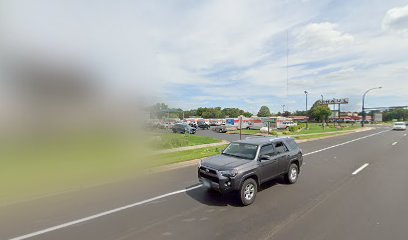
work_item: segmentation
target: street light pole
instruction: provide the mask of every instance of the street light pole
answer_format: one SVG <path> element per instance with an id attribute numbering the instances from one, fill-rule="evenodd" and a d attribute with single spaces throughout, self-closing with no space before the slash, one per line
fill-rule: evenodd
<path id="1" fill-rule="evenodd" d="M 285 111 L 285 105 L 282 105 L 282 110 L 283 108 L 282 113 L 282 117 L 284 115 Z"/>
<path id="2" fill-rule="evenodd" d="M 324 96 L 322 94 L 321 96 L 321 104 L 323 105 L 324 100 Z M 324 130 L 324 125 L 326 120 L 325 118 L 323 122 L 322 120 L 322 127 Z"/>
<path id="3" fill-rule="evenodd" d="M 361 127 L 364 127 L 365 119 L 366 121 L 365 106 L 365 97 L 367 93 L 373 90 L 377 89 L 381 89 L 382 87 L 383 86 L 378 86 L 380 87 L 377 87 L 369 89 L 363 94 L 362 99 L 362 116 Z"/>
<path id="4" fill-rule="evenodd" d="M 306 129 L 308 129 L 308 93 L 305 89 L 304 93 L 305 93 L 306 102 L 305 100 L 306 110 L 305 108 L 306 116 Z"/>

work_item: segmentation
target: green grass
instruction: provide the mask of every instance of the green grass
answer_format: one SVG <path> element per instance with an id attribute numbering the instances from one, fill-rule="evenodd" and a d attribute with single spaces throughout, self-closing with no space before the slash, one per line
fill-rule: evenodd
<path id="1" fill-rule="evenodd" d="M 157 166 L 164 165 L 181 162 L 200 158 L 203 158 L 216 155 L 221 153 L 222 151 L 227 145 L 220 145 L 222 146 L 203 148 L 183 151 L 163 154 L 161 154 L 155 157 L 155 159 L 152 163 L 153 166 Z"/>
<path id="2" fill-rule="evenodd" d="M 0 205 L 12 202 L 84 187 L 105 182 L 109 182 L 131 177 L 143 169 L 150 167 L 214 155 L 223 147 L 206 148 L 176 153 L 172 153 L 148 157 L 150 153 L 146 149 L 147 139 L 131 136 L 114 136 L 94 134 L 84 135 L 44 139 L 19 139 L 14 141 L 6 140 L 0 141 Z M 188 136 L 188 146 L 216 142 L 220 140 L 197 136 Z M 173 135 L 177 138 L 184 138 L 184 135 Z"/>
<path id="3" fill-rule="evenodd" d="M 249 135 L 254 135 L 258 133 L 260 133 L 260 131 L 258 130 L 253 130 L 244 129 L 240 130 L 242 131 L 242 134 Z M 230 131 L 226 133 L 235 134 L 239 134 L 240 132 L 239 130 L 233 130 L 235 131 Z"/>
<path id="4" fill-rule="evenodd" d="M 169 133 L 171 134 L 164 134 L 160 135 L 161 139 L 161 140 L 153 144 L 156 149 L 167 149 L 176 148 L 180 147 L 191 146 L 221 142 L 221 140 L 204 136 L 200 136 L 188 134 L 173 134 Z"/>
<path id="5" fill-rule="evenodd" d="M 350 126 L 343 124 L 341 129 L 336 128 L 331 124 L 323 129 L 320 123 L 309 123 L 308 128 L 309 129 L 305 129 L 305 128 L 298 132 L 290 132 L 289 136 L 290 135 L 311 134 L 319 133 L 338 132 L 346 130 L 352 130 L 356 129 L 360 127 L 359 124 L 355 124 L 354 126 Z M 258 130 L 242 130 L 242 134 L 250 135 L 254 135 L 260 133 L 260 131 Z M 239 134 L 239 130 L 234 130 L 236 131 L 230 131 L 229 133 L 235 134 Z M 283 135 L 283 130 L 279 130 L 277 131 L 279 135 Z"/>
<path id="6" fill-rule="evenodd" d="M 342 132 L 335 132 L 328 134 L 326 133 L 311 135 L 297 136 L 293 137 L 297 140 L 302 140 L 313 139 L 318 138 L 331 136 L 335 136 L 343 134 Z"/>

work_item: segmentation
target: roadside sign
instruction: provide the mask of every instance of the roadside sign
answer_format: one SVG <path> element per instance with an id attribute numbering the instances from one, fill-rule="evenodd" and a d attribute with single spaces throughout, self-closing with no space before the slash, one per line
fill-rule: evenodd
<path id="1" fill-rule="evenodd" d="M 320 101 L 322 105 L 323 104 L 327 105 L 330 104 L 348 104 L 349 102 L 349 98 L 344 98 L 338 99 L 335 98 L 331 99 Z"/>

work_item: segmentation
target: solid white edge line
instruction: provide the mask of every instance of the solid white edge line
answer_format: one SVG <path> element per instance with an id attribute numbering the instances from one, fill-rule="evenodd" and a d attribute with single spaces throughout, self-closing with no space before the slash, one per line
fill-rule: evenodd
<path id="1" fill-rule="evenodd" d="M 369 163 L 366 163 L 364 164 L 359 168 L 355 170 L 352 174 L 352 175 L 356 175 L 357 174 L 369 165 Z"/>
<path id="2" fill-rule="evenodd" d="M 128 209 L 137 206 L 157 200 L 163 198 L 181 193 L 196 189 L 202 186 L 201 184 L 193 187 L 172 192 L 158 196 L 138 202 L 118 208 L 107 211 L 87 217 L 76 220 L 42 230 L 21 236 L 9 239 L 10 240 L 21 240 L 36 236 L 43 234 L 63 228 L 67 227 L 98 218 L 104 216 Z M 315 151 L 308 153 L 302 155 L 304 156 L 314 154 L 320 152 L 336 147 L 340 146 L 360 140 L 380 134 L 391 130 L 386 130 L 355 139 L 328 147 Z"/>
<path id="3" fill-rule="evenodd" d="M 201 183 L 200 185 L 172 192 L 158 196 L 141 201 L 121 207 L 107 211 L 87 217 L 76 220 L 52 227 L 42 230 L 21 236 L 9 239 L 10 240 L 21 240 L 36 236 L 53 231 L 63 228 L 78 224 L 84 222 L 104 216 L 111 214 L 131 208 L 140 205 L 157 200 L 163 198 L 174 195 L 182 193 L 202 187 Z"/>
<path id="4" fill-rule="evenodd" d="M 394 142 L 393 144 L 392 142 L 392 146 L 396 145 L 398 142 Z"/>

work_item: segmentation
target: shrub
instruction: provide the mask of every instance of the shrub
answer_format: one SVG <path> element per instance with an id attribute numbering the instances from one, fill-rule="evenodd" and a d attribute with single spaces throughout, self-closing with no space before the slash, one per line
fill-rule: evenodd
<path id="1" fill-rule="evenodd" d="M 291 126 L 289 128 L 288 126 L 288 130 L 291 132 L 294 132 L 298 130 L 298 126 Z"/>
<path id="2" fill-rule="evenodd" d="M 288 127 L 288 130 L 291 132 L 296 132 L 301 130 L 301 129 L 305 127 L 305 125 L 301 124 L 300 124 L 296 126 L 292 126 Z"/>
<path id="3" fill-rule="evenodd" d="M 282 132 L 284 133 L 282 134 L 286 135 L 290 135 L 291 133 L 291 132 L 286 130 Z"/>
<path id="4" fill-rule="evenodd" d="M 276 131 L 271 131 L 270 133 L 271 135 L 278 136 L 278 132 Z"/>

